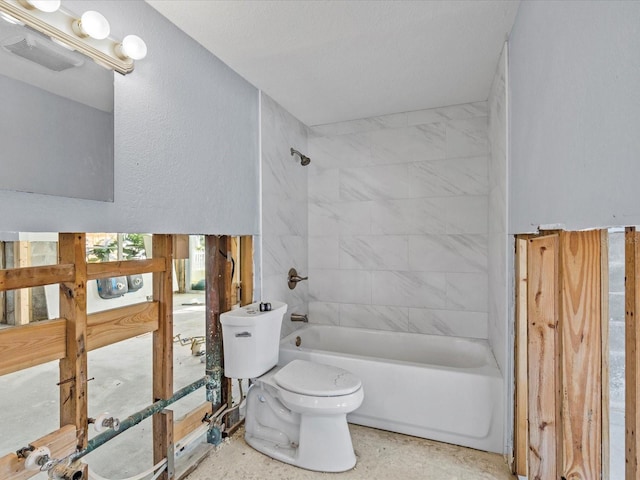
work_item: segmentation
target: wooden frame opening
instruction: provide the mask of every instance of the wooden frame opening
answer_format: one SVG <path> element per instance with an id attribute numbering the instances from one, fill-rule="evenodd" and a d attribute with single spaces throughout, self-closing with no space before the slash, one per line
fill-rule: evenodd
<path id="1" fill-rule="evenodd" d="M 150 402 L 171 397 L 173 393 L 173 292 L 172 276 L 174 253 L 174 235 L 153 234 L 153 259 L 117 261 L 99 263 L 86 263 L 86 233 L 60 233 L 58 240 L 58 264 L 39 267 L 23 266 L 8 269 L 4 267 L 4 258 L 0 258 L 0 295 L 5 292 L 52 284 L 60 284 L 60 318 L 16 326 L 0 330 L 0 376 L 55 360 L 60 360 L 60 429 L 30 443 L 33 447 L 48 446 L 54 458 L 65 457 L 87 446 L 88 413 L 87 386 L 88 378 L 87 355 L 89 351 L 153 331 L 153 397 Z M 226 246 L 212 252 L 206 263 L 215 266 L 207 271 L 208 283 L 217 294 L 206 298 L 215 298 L 219 304 L 207 307 L 206 311 L 217 311 L 215 321 L 219 323 L 219 313 L 229 310 L 239 296 L 232 289 L 232 283 L 240 285 L 241 304 L 251 303 L 253 295 L 253 254 L 251 237 L 241 237 L 233 242 L 230 237 L 207 236 L 207 241 Z M 87 315 L 87 282 L 101 278 L 153 273 L 153 298 L 149 301 Z M 170 409 L 157 414 L 153 417 L 154 461 L 165 459 L 175 444 L 201 426 L 205 416 L 213 414 L 214 406 L 210 403 L 205 402 L 176 422 Z M 10 480 L 30 478 L 37 473 L 24 470 L 24 459 L 10 453 L 0 458 L 0 478 Z M 223 401 L 232 402 L 230 382 L 224 382 Z M 239 265 L 232 279 L 230 257 L 238 260 Z M 159 479 L 172 479 L 176 474 L 165 471 Z M 225 272 L 219 277 L 214 277 L 214 271 Z M 231 253 L 223 257 L 218 250 Z M 220 361 L 216 368 L 223 368 Z"/>

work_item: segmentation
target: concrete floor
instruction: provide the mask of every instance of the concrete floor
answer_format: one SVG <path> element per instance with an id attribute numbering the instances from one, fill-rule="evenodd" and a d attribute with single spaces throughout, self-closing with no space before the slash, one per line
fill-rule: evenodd
<path id="1" fill-rule="evenodd" d="M 186 478 L 189 480 L 232 479 L 254 480 L 275 479 L 304 480 L 309 479 L 371 480 L 382 479 L 477 480 L 503 480 L 516 478 L 510 473 L 502 456 L 485 452 L 355 425 L 350 425 L 354 447 L 358 462 L 355 468 L 347 472 L 339 473 L 323 473 L 307 471 L 272 459 L 258 452 L 247 445 L 243 439 L 244 431 L 240 430 L 229 440 L 222 444 L 200 464 L 196 470 Z"/>

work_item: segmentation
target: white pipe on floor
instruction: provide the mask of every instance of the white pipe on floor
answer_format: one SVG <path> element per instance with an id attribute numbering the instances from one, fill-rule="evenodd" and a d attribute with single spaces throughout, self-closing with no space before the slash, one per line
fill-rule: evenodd
<path id="1" fill-rule="evenodd" d="M 158 469 L 161 469 L 155 473 L 151 480 L 157 479 L 160 474 L 166 469 L 167 459 L 165 458 L 149 469 L 141 473 L 131 477 L 120 480 L 141 480 L 148 476 L 152 474 Z M 110 480 L 104 477 L 103 477 L 92 471 L 90 467 L 88 467 L 89 478 L 93 480 Z"/>

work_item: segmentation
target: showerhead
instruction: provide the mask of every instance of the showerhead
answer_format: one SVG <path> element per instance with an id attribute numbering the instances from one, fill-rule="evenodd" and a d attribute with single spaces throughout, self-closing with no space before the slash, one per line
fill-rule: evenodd
<path id="1" fill-rule="evenodd" d="M 310 164 L 311 160 L 308 156 L 303 155 L 302 153 L 298 151 L 291 147 L 290 151 L 292 156 L 297 155 L 300 157 L 301 164 L 302 166 L 306 166 Z"/>

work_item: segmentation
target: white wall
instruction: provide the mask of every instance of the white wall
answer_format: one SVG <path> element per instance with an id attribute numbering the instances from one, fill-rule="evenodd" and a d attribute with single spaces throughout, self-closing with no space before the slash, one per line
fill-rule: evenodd
<path id="1" fill-rule="evenodd" d="M 637 131 L 640 120 L 640 28 L 640 2 L 600 1 L 522 2 L 510 38 L 510 104 L 511 116 L 510 233 L 533 232 L 540 225 L 559 224 L 570 230 L 607 226 L 640 224 L 640 190 L 637 185 L 640 177 L 640 136 Z"/>
<path id="2" fill-rule="evenodd" d="M 488 336 L 487 301 L 488 151 L 486 102 L 399 114 L 315 127 L 309 139 L 309 149 L 312 162 L 309 168 L 309 275 L 310 321 L 356 327 L 484 338 Z"/>
<path id="3" fill-rule="evenodd" d="M 286 302 L 289 307 L 281 330 L 283 337 L 301 325 L 290 322 L 290 313 L 308 313 L 308 282 L 302 281 L 291 291 L 287 284 L 287 274 L 290 268 L 295 267 L 302 277 L 308 274 L 307 201 L 308 194 L 307 183 L 308 167 L 301 166 L 299 158 L 291 156 L 290 151 L 291 146 L 303 153 L 307 153 L 307 127 L 296 119 L 265 94 L 261 92 L 261 145 L 262 211 L 262 236 L 257 238 L 260 245 L 261 271 L 261 297 L 263 301 L 277 300 Z"/>
<path id="4" fill-rule="evenodd" d="M 136 62 L 136 72 L 126 76 L 115 74 L 115 202 L 108 203 L 6 191 L 0 191 L 0 231 L 100 231 L 253 234 L 258 232 L 258 91 L 143 1 L 103 1 L 64 1 L 65 8 L 78 13 L 91 9 L 101 11 L 111 23 L 113 37 L 121 38 L 130 33 L 139 34 L 148 45 L 149 53 L 146 59 Z M 0 167 L 7 172 L 12 168 L 0 154 Z"/>
<path id="5" fill-rule="evenodd" d="M 489 122 L 489 139 L 491 147 L 491 154 L 489 164 L 489 172 L 488 263 L 489 301 L 489 340 L 495 357 L 503 376 L 505 397 L 504 402 L 505 452 L 510 453 L 512 449 L 513 414 L 513 323 L 509 314 L 509 308 L 512 303 L 511 280 L 513 276 L 510 269 L 512 265 L 512 238 L 507 232 L 508 210 L 508 111 L 508 47 L 505 43 L 492 84 L 488 100 Z"/>
<path id="6" fill-rule="evenodd" d="M 489 288 L 489 339 L 500 369 L 504 373 L 508 363 L 508 308 L 510 299 L 508 285 L 507 259 L 509 255 L 509 237 L 507 233 L 508 207 L 507 203 L 508 189 L 507 181 L 508 177 L 507 148 L 508 129 L 507 112 L 507 47 L 505 43 L 497 68 L 488 99 L 489 123 L 489 139 L 491 147 L 491 154 L 489 162 L 488 270 Z"/>

